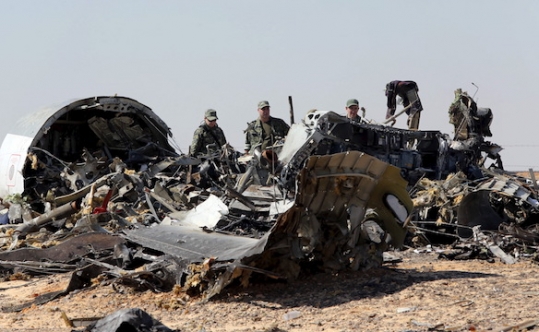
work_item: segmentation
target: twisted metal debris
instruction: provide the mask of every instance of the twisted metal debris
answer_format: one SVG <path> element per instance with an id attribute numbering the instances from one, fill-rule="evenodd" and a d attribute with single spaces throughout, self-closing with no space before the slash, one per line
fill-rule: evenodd
<path id="1" fill-rule="evenodd" d="M 481 246 L 508 263 L 529 255 L 531 246 L 536 246 L 537 194 L 533 186 L 503 170 L 499 146 L 487 141 L 492 112 L 479 108 L 468 95 L 458 89 L 449 113 L 456 130 L 455 138 L 437 131 L 411 131 L 370 123 L 355 123 L 334 112 L 311 110 L 300 123 L 293 124 L 286 139 L 267 150 L 244 157 L 228 145 L 208 149 L 209 154 L 196 159 L 185 155 L 175 148 L 170 129 L 146 106 L 126 97 L 97 97 L 77 101 L 32 123 L 36 128 L 26 140 L 27 157 L 22 161 L 12 157 L 13 169 L 19 167 L 21 177 L 12 174 L 10 192 L 4 192 L 0 262 L 3 276 L 21 272 L 32 274 L 71 272 L 72 281 L 66 290 L 56 294 L 46 294 L 35 302 L 40 303 L 90 284 L 96 276 L 105 277 L 102 284 L 123 284 L 140 290 L 169 291 L 175 286 L 206 301 L 234 282 L 246 286 L 255 279 L 291 279 L 313 271 L 332 272 L 347 269 L 357 270 L 382 265 L 382 252 L 389 248 L 430 243 L 453 243 L 451 258 L 463 253 L 464 247 Z M 494 161 L 488 168 L 484 166 L 488 158 Z M 4 310 L 20 310 L 29 304 Z"/>

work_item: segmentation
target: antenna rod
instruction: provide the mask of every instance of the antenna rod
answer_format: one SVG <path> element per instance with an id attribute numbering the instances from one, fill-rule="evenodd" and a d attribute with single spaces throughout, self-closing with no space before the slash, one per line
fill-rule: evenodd
<path id="1" fill-rule="evenodd" d="M 475 95 L 476 95 L 479 89 L 479 87 L 474 83 L 472 82 L 470 83 L 476 87 L 476 91 L 472 97 L 472 99 L 475 99 Z"/>

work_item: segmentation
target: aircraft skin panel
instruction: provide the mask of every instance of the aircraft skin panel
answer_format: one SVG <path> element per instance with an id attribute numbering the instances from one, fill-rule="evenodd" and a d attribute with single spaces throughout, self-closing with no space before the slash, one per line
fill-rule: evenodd
<path id="1" fill-rule="evenodd" d="M 55 122 L 66 113 L 73 111 L 79 112 L 99 106 L 103 106 L 106 111 L 117 113 L 131 113 L 132 111 L 115 106 L 122 104 L 131 106 L 141 113 L 155 121 L 159 128 L 168 138 L 172 137 L 172 133 L 164 121 L 160 118 L 147 106 L 133 99 L 126 97 L 115 96 L 109 97 L 103 96 L 101 97 L 92 97 L 75 101 L 51 114 L 47 111 L 37 112 L 27 118 L 31 120 L 33 127 L 32 136 L 34 136 L 32 144 L 34 146 Z M 41 121 L 41 125 L 39 128 L 38 126 Z"/>
<path id="2" fill-rule="evenodd" d="M 22 173 L 28 149 L 32 141 L 32 138 L 13 134 L 7 134 L 0 148 L 0 197 L 4 197 L 11 194 L 22 193 L 24 189 L 24 180 Z"/>
<path id="3" fill-rule="evenodd" d="M 51 107 L 45 108 L 23 117 L 16 122 L 4 139 L 0 151 L 0 197 L 24 192 L 24 166 L 29 149 L 40 146 L 40 142 L 60 120 L 65 122 L 66 115 L 70 114 L 77 115 L 78 121 L 87 121 L 94 114 L 91 109 L 97 109 L 102 112 L 108 112 L 118 114 L 134 115 L 151 130 L 154 136 L 160 138 L 153 140 L 163 142 L 161 146 L 179 154 L 179 149 L 173 139 L 170 129 L 163 120 L 148 107 L 141 103 L 128 97 L 112 96 L 102 96 L 100 97 L 92 97 L 73 101 L 58 109 Z"/>
<path id="4" fill-rule="evenodd" d="M 98 105 L 105 106 L 106 110 L 117 113 L 128 113 L 129 111 L 114 107 L 112 106 L 121 103 L 132 106 L 140 112 L 155 121 L 161 131 L 172 138 L 172 133 L 164 121 L 147 106 L 129 97 L 114 96 L 110 97 L 106 96 L 98 96 L 73 101 L 59 108 L 51 107 L 44 108 L 27 115 L 18 120 L 16 124 L 10 131 L 14 134 L 33 137 L 36 143 L 50 127 L 57 120 L 66 113 L 75 110 L 79 112 L 85 109 L 90 109 Z"/>

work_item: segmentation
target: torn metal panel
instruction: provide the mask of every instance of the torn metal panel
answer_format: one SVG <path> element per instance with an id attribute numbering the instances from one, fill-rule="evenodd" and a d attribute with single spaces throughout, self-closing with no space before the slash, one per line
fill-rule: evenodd
<path id="1" fill-rule="evenodd" d="M 348 267 L 355 260 L 378 260 L 370 255 L 364 249 L 371 246 L 377 247 L 370 239 L 355 233 L 365 220 L 367 208 L 376 209 L 377 215 L 374 219 L 384 231 L 383 240 L 379 247 L 384 249 L 388 241 L 398 248 L 402 244 L 406 231 L 403 225 L 412 208 L 412 203 L 406 191 L 406 182 L 401 177 L 398 169 L 366 154 L 356 151 L 324 156 L 311 156 L 298 178 L 299 187 L 294 206 L 282 214 L 278 219 L 268 241 L 268 249 L 275 245 L 280 248 L 286 242 L 290 252 L 279 260 L 290 259 L 306 259 L 322 262 L 329 268 L 338 270 Z M 398 204 L 388 204 L 387 196 L 394 196 Z M 269 254 L 279 251 L 269 250 Z M 358 239 L 355 242 L 349 239 Z M 363 254 L 367 256 L 359 257 Z"/>
<path id="2" fill-rule="evenodd" d="M 24 179 L 20 174 L 24 166 L 26 159 L 26 152 L 32 141 L 32 138 L 19 135 L 7 134 L 2 143 L 0 150 L 0 178 L 4 183 L 0 187 L 0 196 L 4 197 L 11 194 L 22 193 L 24 190 Z"/>
<path id="3" fill-rule="evenodd" d="M 112 255 L 110 248 L 99 251 L 99 239 L 82 240 L 82 247 L 70 248 L 72 239 L 56 246 L 75 261 L 87 256 L 84 262 L 99 266 L 105 274 L 116 277 L 111 283 L 135 284 L 148 281 L 150 289 L 160 289 L 163 281 L 180 283 L 187 290 L 203 291 L 206 299 L 218 293 L 235 279 L 246 285 L 252 276 L 295 279 L 303 271 L 335 271 L 379 266 L 383 259 L 382 252 L 391 246 L 398 248 L 403 244 L 408 226 L 416 230 L 430 222 L 457 238 L 464 235 L 454 229 L 479 225 L 482 230 L 495 229 L 506 221 L 514 221 L 516 226 L 528 225 L 539 215 L 536 191 L 510 177 L 499 175 L 500 169 L 487 170 L 482 166 L 486 157 L 496 157 L 500 149 L 474 134 L 462 140 L 455 140 L 437 131 L 412 131 L 372 124 L 352 122 L 335 112 L 310 111 L 302 122 L 293 125 L 285 142 L 245 158 L 226 146 L 198 159 L 176 155 L 172 144 L 164 143 L 169 131 L 140 105 L 127 99 L 113 97 L 75 103 L 56 118 L 37 132 L 42 138 L 32 142 L 24 171 L 27 197 L 32 198 L 33 207 L 54 209 L 76 200 L 81 202 L 81 211 L 50 224 L 26 244 L 35 243 L 53 233 L 71 236 L 87 231 L 121 232 L 126 237 L 113 246 L 115 255 L 106 261 L 91 259 L 93 255 Z M 458 257 L 472 257 L 484 251 L 508 261 L 515 244 L 507 233 L 503 239 L 476 240 L 471 235 L 471 250 Z M 50 248 L 47 253 L 23 252 L 29 257 L 35 256 L 28 266 L 44 258 L 51 260 L 42 268 L 66 268 L 65 258 Z M 20 263 L 21 256 L 0 257 L 3 265 Z M 536 238 L 517 229 L 513 232 L 533 242 Z M 480 202 L 486 210 L 476 208 Z M 151 262 L 141 267 L 141 261 Z M 7 236 L 3 246 L 9 245 Z"/>
<path id="4" fill-rule="evenodd" d="M 398 169 L 373 157 L 356 151 L 331 155 L 310 157 L 299 177 L 296 199 L 289 209 L 279 215 L 273 228 L 260 239 L 255 239 L 207 232 L 189 227 L 158 225 L 154 227 L 125 231 L 128 240 L 152 249 L 199 264 L 211 258 L 214 273 L 221 272 L 215 280 L 207 281 L 211 286 L 206 296 L 213 296 L 234 279 L 242 275 L 241 271 L 253 269 L 269 275 L 279 275 L 295 279 L 301 270 L 300 263 L 319 265 L 326 269 L 336 270 L 381 264 L 383 251 L 390 242 L 397 247 L 402 244 L 405 232 L 404 223 L 411 211 L 412 203 L 405 189 L 407 183 L 401 177 Z M 377 211 L 367 214 L 368 207 Z"/>
<path id="5" fill-rule="evenodd" d="M 183 226 L 201 227 L 214 228 L 221 218 L 229 213 L 228 208 L 219 198 L 214 195 L 210 195 L 205 201 L 189 211 L 181 211 L 169 214 L 169 217 L 175 219 Z"/>
<path id="6" fill-rule="evenodd" d="M 503 219 L 498 211 L 494 210 L 489 199 L 489 192 L 482 190 L 483 191 L 474 192 L 467 195 L 463 198 L 458 207 L 458 224 L 467 227 L 459 227 L 457 230 L 457 234 L 463 238 L 470 238 L 473 234 L 472 227 L 475 226 L 480 225 L 482 230 L 497 230 L 503 221 Z"/>
<path id="7" fill-rule="evenodd" d="M 309 155 L 324 155 L 352 150 L 361 151 L 400 168 L 405 179 L 411 183 L 415 182 L 426 174 L 431 178 L 438 179 L 451 172 L 451 160 L 450 155 L 447 151 L 449 145 L 444 135 L 436 131 L 417 131 L 400 129 L 378 125 L 352 122 L 345 117 L 330 111 L 314 111 L 307 114 L 302 124 L 295 124 L 290 130 L 279 157 L 286 162 L 281 173 L 281 181 L 291 186 L 295 176 Z"/>
<path id="8" fill-rule="evenodd" d="M 80 258 L 90 253 L 97 253 L 104 250 L 112 250 L 114 246 L 125 241 L 123 238 L 109 234 L 103 233 L 86 233 L 66 240 L 52 247 L 41 249 L 24 248 L 11 251 L 0 252 L 0 260 L 7 261 L 41 261 L 62 262 L 67 263 Z"/>
<path id="9" fill-rule="evenodd" d="M 38 196 L 45 197 L 48 191 L 58 190 L 59 195 L 69 194 L 67 190 L 61 189 L 64 185 L 61 173 L 65 175 L 70 190 L 77 190 L 98 178 L 114 157 L 120 157 L 126 164 L 131 166 L 161 158 L 179 155 L 170 130 L 166 124 L 148 107 L 130 98 L 113 96 L 115 97 L 96 97 L 78 100 L 56 110 L 52 108 L 42 110 L 21 119 L 4 141 L 0 153 L 0 172 L 4 172 L 5 177 L 0 177 L 0 196 L 26 191 L 28 195 L 34 192 Z"/>
<path id="10" fill-rule="evenodd" d="M 237 193 L 232 190 L 228 189 L 230 192 L 229 197 L 234 199 L 229 204 L 230 209 L 236 213 L 253 214 L 262 214 L 266 215 L 270 214 L 271 207 L 283 199 L 284 195 L 282 191 L 279 187 L 274 185 L 270 186 L 265 186 L 257 184 L 252 184 L 243 190 L 242 194 Z"/>
<path id="11" fill-rule="evenodd" d="M 523 184 L 516 181 L 514 179 L 504 175 L 497 174 L 492 176 L 493 177 L 482 182 L 476 186 L 476 190 L 485 190 L 495 192 L 499 194 L 507 197 L 511 197 L 518 200 L 522 204 L 527 205 L 536 210 L 539 209 L 539 202 L 534 195 L 533 191 L 529 189 L 524 187 Z"/>
<path id="12" fill-rule="evenodd" d="M 528 188 L 522 183 L 513 178 L 506 175 L 487 173 L 491 176 L 469 188 L 470 192 L 465 195 L 459 202 L 457 214 L 457 225 L 468 226 L 465 228 L 459 227 L 457 232 L 460 237 L 467 238 L 472 235 L 471 228 L 466 228 L 480 225 L 482 230 L 498 230 L 501 224 L 510 222 L 518 224 L 522 224 L 539 213 L 537 199 L 533 191 Z"/>
<path id="13" fill-rule="evenodd" d="M 37 143 L 45 139 L 50 140 L 56 131 L 65 138 L 65 133 L 61 133 L 62 129 L 71 128 L 66 133 L 75 131 L 80 128 L 85 133 L 89 133 L 87 121 L 94 116 L 102 116 L 106 119 L 115 119 L 119 114 L 128 115 L 130 119 L 134 120 L 143 127 L 154 137 L 154 141 L 159 141 L 163 146 L 167 146 L 173 151 L 172 147 L 169 145 L 168 140 L 172 135 L 167 125 L 148 107 L 129 97 L 111 96 L 113 97 L 99 96 L 74 101 L 59 109 L 50 108 L 41 110 L 23 118 L 16 122 L 18 126 L 14 128 L 14 134 L 17 134 L 33 138 L 31 146 L 40 146 L 46 142 Z M 89 137 L 82 141 L 88 141 Z M 133 124 L 128 120 L 130 126 Z M 83 138 L 82 134 L 78 137 Z M 130 117 L 136 114 L 136 117 Z"/>
<path id="14" fill-rule="evenodd" d="M 114 331 L 118 332 L 123 331 L 139 331 L 144 332 L 148 331 L 163 332 L 174 332 L 175 330 L 170 329 L 141 309 L 137 308 L 128 308 L 119 310 L 105 317 L 98 320 L 85 328 L 84 331 L 91 332 L 109 332 Z"/>
<path id="15" fill-rule="evenodd" d="M 416 219 L 412 221 L 412 227 L 416 232 L 421 233 L 433 243 L 453 243 L 456 237 L 462 240 L 470 238 L 473 234 L 472 228 L 479 225 L 483 231 L 487 231 L 494 236 L 509 225 L 532 225 L 538 223 L 539 211 L 535 208 L 536 194 L 523 182 L 514 177 L 504 174 L 499 174 L 483 169 L 484 179 L 472 181 L 462 172 L 451 175 L 445 180 L 430 180 L 425 178 L 416 183 L 413 195 L 415 208 L 417 212 Z"/>
<path id="16" fill-rule="evenodd" d="M 213 257 L 220 261 L 227 261 L 241 258 L 248 254 L 260 253 L 262 249 L 264 240 L 260 240 L 246 237 L 227 235 L 214 232 L 208 232 L 191 227 L 177 226 L 158 225 L 150 228 L 143 228 L 125 231 L 126 238 L 145 247 L 153 249 L 181 259 L 188 259 L 194 262 L 201 262 L 208 258 Z"/>
<path id="17" fill-rule="evenodd" d="M 141 309 L 138 308 L 128 309 L 119 310 L 107 316 L 102 318 L 86 327 L 84 330 L 89 332 L 93 331 L 106 332 L 131 331 L 149 331 L 170 332 L 174 331 L 157 320 Z"/>
<path id="18" fill-rule="evenodd" d="M 296 191 L 296 179 L 310 156 L 349 151 L 360 151 L 399 168 L 403 178 L 409 182 L 409 190 L 414 199 L 416 211 L 408 222 L 418 234 L 429 232 L 428 239 L 434 241 L 454 241 L 456 237 L 471 237 L 471 227 L 478 225 L 485 230 L 497 231 L 502 224 L 512 222 L 523 225 L 536 222 L 539 218 L 537 193 L 522 182 L 504 173 L 500 155 L 502 149 L 499 145 L 486 141 L 485 137 L 492 136 L 490 125 L 493 117 L 491 109 L 478 107 L 473 99 L 460 89 L 455 92 L 455 101 L 450 108 L 450 122 L 454 124 L 456 134 L 454 138 L 437 131 L 412 131 L 372 124 L 350 122 L 345 117 L 330 111 L 310 110 L 301 123 L 293 124 L 279 155 L 279 160 L 284 161 L 279 180 L 283 187 L 292 192 Z M 315 206 L 332 204 L 331 198 L 322 197 L 310 204 Z M 494 160 L 488 170 L 483 166 L 487 159 Z M 361 215 L 364 211 L 361 207 L 350 213 Z M 386 216 L 382 220 L 392 220 Z"/>

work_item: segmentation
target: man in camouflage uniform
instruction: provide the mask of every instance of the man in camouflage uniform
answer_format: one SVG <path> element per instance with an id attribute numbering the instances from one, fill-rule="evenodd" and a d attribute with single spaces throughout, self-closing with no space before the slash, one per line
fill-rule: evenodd
<path id="1" fill-rule="evenodd" d="M 246 135 L 245 146 L 245 153 L 251 153 L 253 149 L 258 148 L 262 151 L 270 147 L 277 141 L 280 139 L 285 138 L 290 128 L 288 124 L 281 119 L 272 117 L 270 115 L 270 106 L 268 101 L 261 101 L 258 105 L 259 118 L 248 124 L 248 128 L 244 131 Z"/>
<path id="2" fill-rule="evenodd" d="M 350 120 L 359 123 L 363 122 L 362 121 L 362 117 L 358 115 L 359 108 L 359 104 L 357 99 L 349 99 L 347 102 L 345 109 L 346 111 L 346 117 Z"/>
<path id="3" fill-rule="evenodd" d="M 213 144 L 220 149 L 227 142 L 223 131 L 217 124 L 217 119 L 216 111 L 212 109 L 209 109 L 205 112 L 204 123 L 199 126 L 195 131 L 193 137 L 192 143 L 190 147 L 190 155 L 195 156 L 203 154 L 208 154 L 209 152 L 207 148 L 208 145 Z"/>

